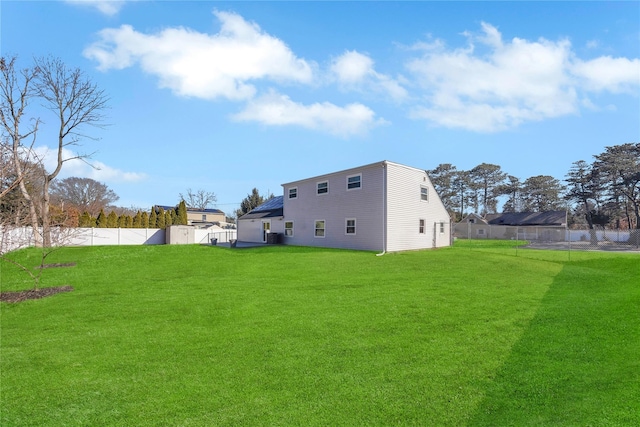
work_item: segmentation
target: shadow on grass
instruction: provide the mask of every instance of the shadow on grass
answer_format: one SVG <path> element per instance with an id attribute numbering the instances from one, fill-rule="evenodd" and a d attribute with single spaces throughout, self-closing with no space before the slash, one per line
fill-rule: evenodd
<path id="1" fill-rule="evenodd" d="M 485 397 L 469 421 L 469 426 L 582 425 L 615 426 L 640 425 L 640 365 L 638 354 L 640 347 L 640 288 L 637 284 L 640 268 L 637 259 L 626 258 L 617 260 L 596 260 L 568 263 L 555 279 L 544 298 L 539 310 L 524 335 L 514 346 L 510 355 L 486 391 Z"/>

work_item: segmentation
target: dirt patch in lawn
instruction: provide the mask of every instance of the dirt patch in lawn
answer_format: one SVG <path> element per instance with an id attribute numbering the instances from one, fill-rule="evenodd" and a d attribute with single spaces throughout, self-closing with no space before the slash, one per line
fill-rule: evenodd
<path id="1" fill-rule="evenodd" d="M 70 292 L 74 290 L 73 286 L 66 285 L 64 286 L 36 289 L 12 292 L 4 292 L 0 293 L 0 301 L 11 303 L 16 303 L 28 300 L 44 298 L 65 292 Z"/>
<path id="2" fill-rule="evenodd" d="M 40 269 L 40 268 L 44 269 L 51 268 L 70 267 L 72 267 L 76 265 L 76 263 L 55 263 L 53 264 L 43 264 L 45 265 L 35 267 L 36 269 Z"/>

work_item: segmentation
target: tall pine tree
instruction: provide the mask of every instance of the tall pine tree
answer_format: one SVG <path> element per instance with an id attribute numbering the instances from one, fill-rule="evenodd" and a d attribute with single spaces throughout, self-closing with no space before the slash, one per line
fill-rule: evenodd
<path id="1" fill-rule="evenodd" d="M 177 217 L 176 224 L 179 225 L 186 225 L 188 224 L 188 220 L 186 202 L 183 200 L 181 200 L 177 208 Z"/>
<path id="2" fill-rule="evenodd" d="M 105 210 L 101 209 L 96 220 L 96 227 L 99 228 L 106 228 L 107 226 L 107 216 L 104 211 Z"/>

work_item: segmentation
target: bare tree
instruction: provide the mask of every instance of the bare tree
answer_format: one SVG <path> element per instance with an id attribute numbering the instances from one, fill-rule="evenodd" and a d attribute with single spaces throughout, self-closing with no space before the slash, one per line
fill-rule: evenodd
<path id="1" fill-rule="evenodd" d="M 36 60 L 37 75 L 35 90 L 38 97 L 44 100 L 44 106 L 54 113 L 58 119 L 57 152 L 56 161 L 54 169 L 44 177 L 43 199 L 40 208 L 40 214 L 42 219 L 43 239 L 44 246 L 51 246 L 50 191 L 51 182 L 59 175 L 64 163 L 70 160 L 77 159 L 86 160 L 90 155 L 77 153 L 72 157 L 64 158 L 64 150 L 74 146 L 79 146 L 83 139 L 97 139 L 84 133 L 87 126 L 102 127 L 103 113 L 107 106 L 108 99 L 103 90 L 99 89 L 80 69 L 70 69 L 58 58 L 45 57 Z"/>
<path id="2" fill-rule="evenodd" d="M 51 199 L 53 203 L 74 207 L 81 212 L 87 212 L 93 216 L 97 216 L 100 211 L 119 199 L 115 192 L 107 187 L 105 184 L 89 178 L 70 177 L 61 180 L 57 180 L 53 182 L 50 188 Z"/>
<path id="3" fill-rule="evenodd" d="M 202 210 L 206 209 L 213 204 L 215 204 L 217 200 L 215 193 L 200 189 L 194 192 L 190 187 L 187 191 L 186 195 L 179 193 L 180 201 L 184 201 L 189 208 L 194 208 Z"/>
<path id="4" fill-rule="evenodd" d="M 0 119 L 2 123 L 2 136 L 3 154 L 11 158 L 11 169 L 14 177 L 2 192 L 3 197 L 18 186 L 23 198 L 27 202 L 29 211 L 29 220 L 31 224 L 36 245 L 41 243 L 38 227 L 39 223 L 37 210 L 33 195 L 28 191 L 25 183 L 26 167 L 30 162 L 38 129 L 40 123 L 39 119 L 34 119 L 26 126 L 22 123 L 31 100 L 36 94 L 33 87 L 38 74 L 37 68 L 27 68 L 20 70 L 16 69 L 17 56 L 5 58 L 0 58 Z"/>

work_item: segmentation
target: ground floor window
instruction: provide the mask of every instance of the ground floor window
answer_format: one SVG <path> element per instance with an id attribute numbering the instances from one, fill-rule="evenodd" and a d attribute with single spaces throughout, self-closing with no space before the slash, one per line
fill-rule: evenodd
<path id="1" fill-rule="evenodd" d="M 354 218 L 350 218 L 346 219 L 346 231 L 345 229 L 346 234 L 350 234 L 355 235 L 356 233 L 356 219 Z"/>
<path id="2" fill-rule="evenodd" d="M 323 220 L 316 220 L 315 223 L 315 237 L 325 237 L 325 221 Z"/>
<path id="3" fill-rule="evenodd" d="M 284 228 L 284 232 L 285 236 L 293 236 L 294 234 L 294 225 L 293 221 L 286 221 L 285 224 Z"/>
<path id="4" fill-rule="evenodd" d="M 444 222 L 440 222 L 440 232 L 441 234 L 445 233 L 445 224 Z"/>
<path id="5" fill-rule="evenodd" d="M 421 234 L 425 234 L 425 220 L 423 219 L 419 219 L 419 233 Z"/>

